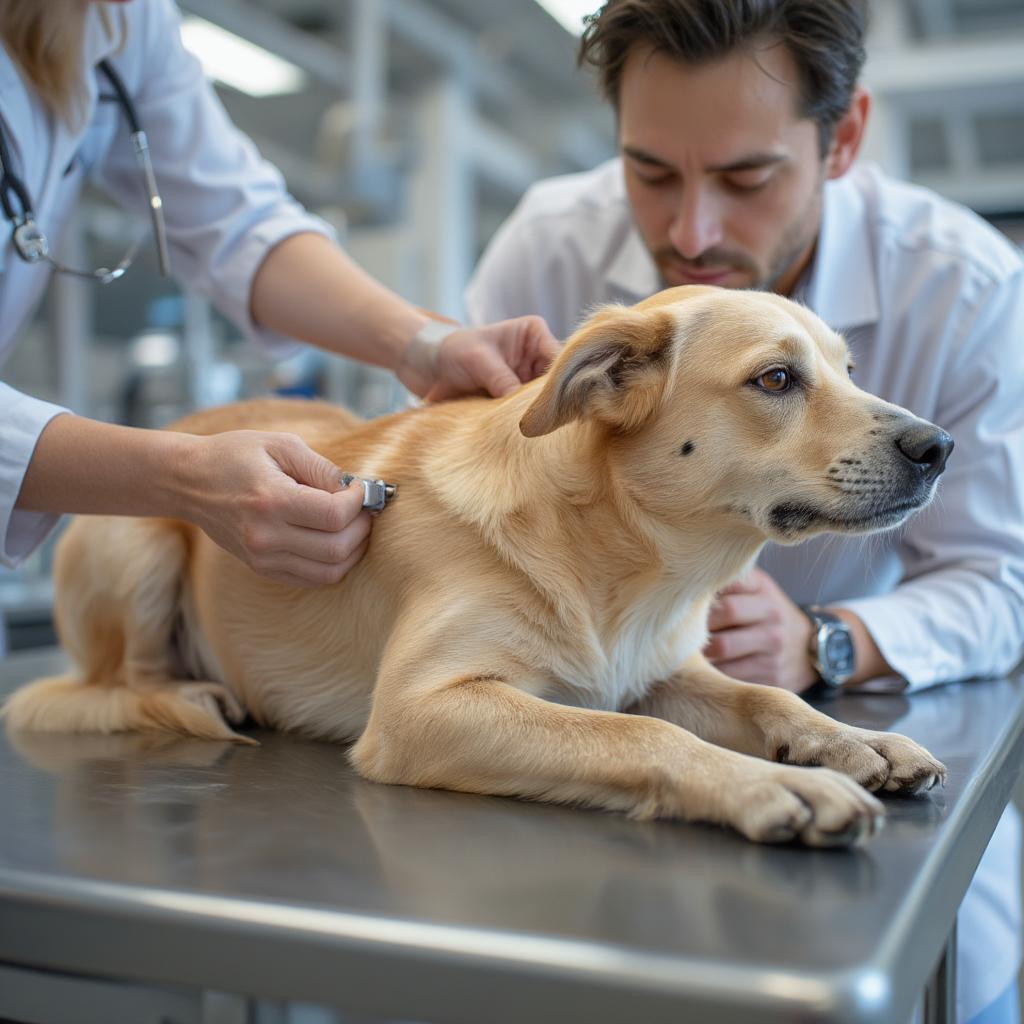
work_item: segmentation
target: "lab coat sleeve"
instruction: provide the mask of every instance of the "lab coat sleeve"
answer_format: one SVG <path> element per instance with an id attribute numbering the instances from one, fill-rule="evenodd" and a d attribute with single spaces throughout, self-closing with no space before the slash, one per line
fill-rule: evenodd
<path id="1" fill-rule="evenodd" d="M 956 445 L 932 505 L 909 522 L 901 546 L 905 572 L 901 584 L 890 594 L 839 602 L 862 619 L 889 664 L 915 689 L 950 680 L 1003 674 L 1012 669 L 1024 653 L 1024 376 L 1024 270 L 1019 270 L 965 311 L 962 338 L 938 396 L 936 421 L 953 435 Z"/>
<path id="2" fill-rule="evenodd" d="M 133 6 L 125 50 L 112 58 L 132 95 L 149 142 L 156 180 L 162 196 L 173 274 L 187 286 L 207 297 L 248 335 L 279 354 L 295 344 L 255 324 L 250 313 L 250 291 L 255 274 L 271 248 L 295 233 L 312 232 L 334 237 L 328 224 L 306 212 L 288 193 L 280 173 L 260 156 L 251 140 L 233 125 L 196 59 L 181 45 L 179 12 L 169 0 L 150 0 Z M 94 182 L 121 204 L 148 218 L 148 201 L 126 132 L 113 134 L 110 145 L 91 171 Z"/>
<path id="3" fill-rule="evenodd" d="M 59 517 L 51 514 L 19 510 L 14 508 L 27 469 L 42 431 L 53 418 L 68 411 L 60 407 L 25 395 L 0 382 L 0 565 L 10 568 L 16 567 L 29 556 L 55 526 Z"/>

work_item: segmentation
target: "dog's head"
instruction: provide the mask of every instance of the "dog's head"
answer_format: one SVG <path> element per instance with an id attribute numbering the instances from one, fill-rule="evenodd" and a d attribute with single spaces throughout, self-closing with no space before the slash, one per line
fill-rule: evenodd
<path id="1" fill-rule="evenodd" d="M 596 429 L 621 481 L 645 507 L 664 518 L 714 516 L 723 524 L 749 525 L 770 539 L 792 543 L 822 531 L 860 533 L 895 526 L 929 502 L 954 444 L 948 433 L 858 388 L 850 378 L 850 359 L 844 340 L 806 308 L 776 295 L 687 286 L 665 291 L 632 308 L 607 307 L 588 320 L 561 351 L 519 426 L 527 438 L 547 434 L 568 423 L 583 420 Z"/>

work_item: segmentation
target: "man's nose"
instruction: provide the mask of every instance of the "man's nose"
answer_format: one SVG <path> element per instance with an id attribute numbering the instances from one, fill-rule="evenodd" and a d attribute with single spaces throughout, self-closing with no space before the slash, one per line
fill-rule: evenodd
<path id="1" fill-rule="evenodd" d="M 936 479 L 944 469 L 948 458 L 954 447 L 954 441 L 949 434 L 931 424 L 922 423 L 913 426 L 899 434 L 895 440 L 896 446 L 905 458 L 920 468 L 926 479 L 930 481 Z"/>
<path id="2" fill-rule="evenodd" d="M 685 259 L 694 260 L 722 241 L 723 234 L 720 220 L 714 199 L 703 190 L 696 188 L 684 188 L 669 233 L 669 240 L 675 250 Z"/>

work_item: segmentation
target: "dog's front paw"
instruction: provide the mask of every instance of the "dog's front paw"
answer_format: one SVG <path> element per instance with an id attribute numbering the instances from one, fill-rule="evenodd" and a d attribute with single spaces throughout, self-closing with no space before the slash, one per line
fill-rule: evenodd
<path id="1" fill-rule="evenodd" d="M 872 792 L 880 790 L 895 793 L 918 794 L 946 781 L 946 768 L 923 747 L 906 737 L 895 733 L 875 733 L 853 728 L 842 728 L 835 731 L 805 733 L 776 751 L 776 760 L 795 765 L 812 765 L 829 767 L 850 777 Z"/>
<path id="2" fill-rule="evenodd" d="M 729 823 L 748 838 L 757 842 L 776 843 L 797 840 L 811 846 L 848 846 L 861 842 L 881 829 L 884 822 L 884 805 L 848 777 L 825 768 L 771 767 L 764 774 L 731 795 Z"/>
<path id="3" fill-rule="evenodd" d="M 885 792 L 916 794 L 933 789 L 937 785 L 946 785 L 946 768 L 923 747 L 907 737 L 897 733 L 874 733 L 867 736 L 863 741 L 887 762 L 889 769 L 888 776 L 881 787 Z"/>

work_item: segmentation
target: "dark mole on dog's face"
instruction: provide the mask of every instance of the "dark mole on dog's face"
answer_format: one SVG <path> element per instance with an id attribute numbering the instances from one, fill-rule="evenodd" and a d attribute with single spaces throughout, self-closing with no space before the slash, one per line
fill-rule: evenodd
<path id="1" fill-rule="evenodd" d="M 695 449 L 695 443 L 691 440 L 687 440 L 682 446 L 680 450 L 680 455 L 686 456 L 692 453 Z"/>

